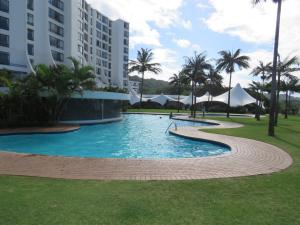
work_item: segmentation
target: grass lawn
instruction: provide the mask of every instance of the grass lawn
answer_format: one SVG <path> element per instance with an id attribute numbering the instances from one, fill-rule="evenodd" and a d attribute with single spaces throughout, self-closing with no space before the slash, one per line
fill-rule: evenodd
<path id="1" fill-rule="evenodd" d="M 288 169 L 282 172 L 268 175 L 229 179 L 204 180 L 196 181 L 123 182 L 77 181 L 5 176 L 0 176 L 0 225 L 90 225 L 147 224 L 151 225 L 158 224 L 162 225 L 171 224 L 185 225 L 189 224 L 220 225 L 300 225 L 300 117 L 291 117 L 287 120 L 281 119 L 277 131 L 277 136 L 273 138 L 266 136 L 267 118 L 258 123 L 254 119 L 236 118 L 230 119 L 230 121 L 243 123 L 246 127 L 235 129 L 208 131 L 224 134 L 251 138 L 267 142 L 278 146 L 290 153 L 294 160 L 294 164 Z"/>

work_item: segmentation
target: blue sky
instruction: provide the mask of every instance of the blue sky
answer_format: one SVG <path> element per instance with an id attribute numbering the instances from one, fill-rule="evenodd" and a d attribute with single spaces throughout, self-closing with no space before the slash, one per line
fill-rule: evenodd
<path id="1" fill-rule="evenodd" d="M 113 19 L 121 18 L 128 21 L 131 27 L 130 42 L 130 58 L 135 59 L 137 50 L 142 47 L 153 49 L 156 61 L 162 64 L 163 73 L 158 75 L 147 74 L 147 77 L 152 77 L 157 79 L 168 80 L 173 73 L 177 73 L 184 63 L 184 56 L 192 56 L 195 51 L 200 52 L 206 52 L 208 58 L 217 58 L 219 50 L 234 50 L 241 48 L 243 53 L 248 55 L 252 58 L 251 65 L 251 69 L 237 72 L 234 75 L 233 84 L 241 83 L 245 88 L 253 78 L 249 74 L 252 68 L 256 66 L 259 60 L 268 62 L 272 60 L 273 39 L 275 28 L 276 5 L 269 1 L 254 7 L 251 0 L 174 0 L 170 1 L 164 0 L 115 0 L 111 1 L 97 0 L 88 0 L 93 6 Z M 294 55 L 300 56 L 300 0 L 289 0 L 284 1 L 282 15 L 282 23 L 280 47 L 280 54 L 284 57 Z M 229 77 L 223 74 L 225 79 L 226 85 Z"/>

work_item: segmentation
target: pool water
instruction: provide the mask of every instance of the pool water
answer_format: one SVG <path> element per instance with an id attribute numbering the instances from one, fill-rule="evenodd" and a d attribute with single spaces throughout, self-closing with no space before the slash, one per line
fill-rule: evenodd
<path id="1" fill-rule="evenodd" d="M 57 156 L 87 157 L 98 158 L 142 158 L 149 159 L 172 158 L 188 158 L 218 155 L 230 151 L 230 148 L 223 145 L 219 145 L 211 142 L 199 141 L 183 138 L 165 133 L 166 130 L 172 121 L 168 116 L 146 115 L 124 115 L 124 119 L 119 122 L 89 126 L 82 126 L 80 130 L 68 133 L 58 134 L 38 134 L 16 135 L 0 136 L 0 150 L 21 153 L 39 154 Z M 203 126 L 208 124 L 183 121 L 176 121 L 177 126 Z"/>

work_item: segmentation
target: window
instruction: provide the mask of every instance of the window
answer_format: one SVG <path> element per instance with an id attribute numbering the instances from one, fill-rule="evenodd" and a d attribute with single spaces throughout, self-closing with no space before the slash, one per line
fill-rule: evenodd
<path id="1" fill-rule="evenodd" d="M 124 53 L 127 54 L 128 54 L 129 51 L 127 47 L 124 48 Z"/>
<path id="2" fill-rule="evenodd" d="M 52 55 L 54 60 L 59 62 L 63 62 L 64 60 L 64 55 L 63 54 L 56 51 L 52 50 Z"/>
<path id="3" fill-rule="evenodd" d="M 32 10 L 34 10 L 34 0 L 27 0 L 27 9 Z"/>
<path id="4" fill-rule="evenodd" d="M 5 17 L 0 16 L 0 29 L 7 30 L 9 30 L 9 19 Z"/>
<path id="5" fill-rule="evenodd" d="M 49 0 L 48 2 L 53 6 L 63 11 L 64 9 L 64 3 L 60 0 Z"/>
<path id="6" fill-rule="evenodd" d="M 124 31 L 124 37 L 128 38 L 129 36 L 129 32 L 128 31 Z"/>
<path id="7" fill-rule="evenodd" d="M 9 36 L 8 35 L 0 34 L 0 46 L 5 47 L 9 47 Z"/>
<path id="8" fill-rule="evenodd" d="M 33 27 L 34 23 L 34 16 L 32 14 L 28 13 L 27 14 L 27 24 L 32 25 Z"/>
<path id="9" fill-rule="evenodd" d="M 63 50 L 64 48 L 64 43 L 63 41 L 52 36 L 50 36 L 50 44 L 51 46 L 56 48 L 61 49 Z"/>
<path id="10" fill-rule="evenodd" d="M 102 21 L 103 23 L 108 25 L 109 23 L 109 21 L 107 17 L 103 16 L 102 17 Z"/>
<path id="11" fill-rule="evenodd" d="M 7 12 L 8 14 L 9 10 L 9 0 L 0 0 L 0 11 Z"/>
<path id="12" fill-rule="evenodd" d="M 129 24 L 126 22 L 124 22 L 124 27 L 125 29 L 129 29 Z"/>
<path id="13" fill-rule="evenodd" d="M 100 30 L 101 30 L 101 23 L 97 21 L 96 24 L 96 28 Z"/>
<path id="14" fill-rule="evenodd" d="M 28 54 L 32 56 L 34 55 L 34 46 L 32 44 L 28 44 L 27 46 Z"/>
<path id="15" fill-rule="evenodd" d="M 34 41 L 34 31 L 31 29 L 27 29 L 27 39 L 33 41 Z"/>
<path id="16" fill-rule="evenodd" d="M 49 31 L 55 34 L 62 36 L 64 36 L 64 29 L 62 27 L 58 26 L 57 25 L 50 22 L 49 23 Z"/>
<path id="17" fill-rule="evenodd" d="M 64 23 L 64 16 L 61 14 L 50 8 L 49 9 L 49 17 L 56 21 L 60 23 Z"/>
<path id="18" fill-rule="evenodd" d="M 8 52 L 4 52 L 0 51 L 0 64 L 5 65 L 10 65 L 10 56 Z"/>
<path id="19" fill-rule="evenodd" d="M 102 27 L 103 32 L 108 33 L 108 27 L 104 25 Z"/>

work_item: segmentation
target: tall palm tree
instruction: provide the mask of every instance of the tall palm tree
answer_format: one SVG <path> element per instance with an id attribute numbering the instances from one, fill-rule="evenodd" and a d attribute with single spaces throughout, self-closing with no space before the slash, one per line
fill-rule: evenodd
<path id="1" fill-rule="evenodd" d="M 274 124 L 276 127 L 278 123 L 279 105 L 279 100 L 281 88 L 282 80 L 282 78 L 286 79 L 290 79 L 293 77 L 293 73 L 299 71 L 300 71 L 299 62 L 300 64 L 298 57 L 296 56 L 292 57 L 287 57 L 282 61 L 279 60 L 278 64 L 277 65 L 277 84 L 276 97 L 276 101 L 278 104 L 276 105 L 275 114 Z M 272 74 L 268 76 L 267 79 L 271 79 L 272 78 Z M 270 64 L 269 69 L 271 71 L 272 71 L 272 67 Z"/>
<path id="2" fill-rule="evenodd" d="M 250 58 L 249 57 L 244 55 L 240 55 L 241 51 L 242 50 L 238 49 L 234 53 L 229 51 L 220 51 L 219 53 L 221 57 L 221 58 L 217 60 L 217 65 L 216 69 L 220 71 L 224 71 L 228 74 L 230 75 L 229 84 L 228 100 L 227 111 L 227 118 L 231 117 L 230 116 L 230 107 L 231 89 L 232 73 L 236 72 L 236 67 L 241 70 L 241 69 L 245 69 L 249 68 L 249 62 Z"/>
<path id="3" fill-rule="evenodd" d="M 263 92 L 265 88 L 265 87 L 264 83 L 256 82 L 254 81 L 250 84 L 249 85 L 251 90 L 256 93 L 257 96 L 260 96 L 257 98 L 256 107 L 257 105 L 256 109 L 256 113 L 255 117 L 259 122 L 260 120 L 261 110 L 263 106 L 262 104 L 263 98 Z"/>
<path id="4" fill-rule="evenodd" d="M 259 108 L 257 116 L 257 120 L 260 120 L 260 110 L 262 107 L 263 90 L 264 90 L 265 81 L 268 77 L 270 70 L 271 63 L 264 64 L 262 61 L 259 61 L 259 65 L 252 70 L 251 75 L 256 76 L 260 76 L 261 81 L 262 79 L 262 84 L 258 86 L 262 87 L 260 89 L 259 97 L 260 99 L 259 104 Z M 258 83 L 257 82 L 253 82 L 254 85 Z"/>
<path id="5" fill-rule="evenodd" d="M 293 76 L 291 77 L 285 81 L 283 81 L 281 82 L 282 90 L 283 91 L 285 92 L 285 119 L 289 118 L 288 117 L 288 111 L 289 103 L 288 105 L 289 93 L 292 92 L 300 92 L 300 88 L 299 79 L 295 76 Z"/>
<path id="6" fill-rule="evenodd" d="M 278 48 L 279 44 L 280 26 L 281 14 L 282 0 L 272 0 L 272 2 L 277 3 L 277 17 L 276 22 L 275 39 L 274 48 L 273 59 L 272 78 L 271 98 L 270 113 L 269 120 L 268 135 L 271 136 L 275 136 L 275 130 L 274 128 L 275 124 L 275 120 L 276 100 L 276 78 L 277 68 Z M 262 1 L 266 2 L 266 0 L 253 0 L 254 4 L 258 4 Z"/>
<path id="7" fill-rule="evenodd" d="M 271 64 L 270 62 L 266 64 L 265 64 L 261 61 L 259 61 L 259 65 L 252 70 L 251 75 L 255 76 L 253 77 L 260 76 L 261 79 L 264 85 L 265 80 L 268 78 L 268 75 L 270 71 Z"/>
<path id="8" fill-rule="evenodd" d="M 206 88 L 209 93 L 209 95 L 212 95 L 212 93 L 210 92 L 214 91 L 212 90 L 220 87 L 222 87 L 223 78 L 220 74 L 218 70 L 217 70 L 212 66 L 209 70 L 208 74 L 207 75 L 208 79 L 206 80 L 205 84 L 207 88 Z"/>
<path id="9" fill-rule="evenodd" d="M 191 116 L 195 117 L 196 115 L 196 101 L 195 90 L 197 83 L 203 83 L 205 82 L 207 78 L 207 74 L 211 67 L 211 65 L 205 53 L 203 52 L 199 54 L 195 52 L 193 57 L 185 57 L 186 62 L 183 68 L 184 73 L 188 76 L 192 86 L 192 101 L 191 112 Z"/>
<path id="10" fill-rule="evenodd" d="M 173 86 L 177 87 L 177 92 L 178 96 L 177 101 L 177 110 L 179 114 L 180 105 L 180 101 L 181 87 L 184 82 L 184 76 L 185 76 L 183 72 L 181 70 L 178 74 L 174 74 L 172 75 L 174 76 L 170 77 L 169 82 L 170 85 L 175 85 Z"/>
<path id="11" fill-rule="evenodd" d="M 151 49 L 147 49 L 141 48 L 141 50 L 138 50 L 137 57 L 137 59 L 135 60 L 131 60 L 129 63 L 130 68 L 129 69 L 129 73 L 136 72 L 137 72 L 140 74 L 142 74 L 142 79 L 140 92 L 140 108 L 142 105 L 143 90 L 144 82 L 144 78 L 145 72 L 151 72 L 155 74 L 161 73 L 162 71 L 160 67 L 161 65 L 158 63 L 152 63 L 154 54 L 153 53 Z"/>

